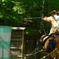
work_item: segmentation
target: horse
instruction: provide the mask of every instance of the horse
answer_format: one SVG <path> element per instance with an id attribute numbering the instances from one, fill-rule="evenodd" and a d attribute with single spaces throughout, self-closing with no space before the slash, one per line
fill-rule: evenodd
<path id="1" fill-rule="evenodd" d="M 42 46 L 43 44 L 43 49 L 46 51 L 47 55 L 48 56 L 54 59 L 59 59 L 59 34 L 54 33 L 52 34 L 48 37 L 48 38 L 43 41 L 43 39 L 48 35 L 42 35 L 40 39 L 40 42 L 43 42 Z"/>

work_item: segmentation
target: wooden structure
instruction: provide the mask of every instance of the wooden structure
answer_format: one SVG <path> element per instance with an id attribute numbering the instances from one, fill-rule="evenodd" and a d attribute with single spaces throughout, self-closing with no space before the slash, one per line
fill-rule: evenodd
<path id="1" fill-rule="evenodd" d="M 11 50 L 10 55 L 10 59 L 23 59 L 23 52 L 24 48 L 23 50 L 24 44 L 24 33 L 25 27 L 12 27 L 11 39 L 10 52 Z"/>

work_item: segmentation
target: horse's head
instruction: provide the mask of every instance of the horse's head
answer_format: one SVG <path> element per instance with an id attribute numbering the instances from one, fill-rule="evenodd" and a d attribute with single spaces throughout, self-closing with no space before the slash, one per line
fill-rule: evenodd
<path id="1" fill-rule="evenodd" d="M 41 42 L 43 42 L 43 39 L 48 35 L 45 34 L 41 36 L 40 41 Z"/>
<path id="2" fill-rule="evenodd" d="M 53 35 L 48 37 L 48 38 L 44 40 L 45 37 L 47 37 L 47 35 L 42 35 L 44 36 L 41 36 L 40 42 L 42 42 L 43 48 L 48 52 L 51 52 L 53 49 L 55 47 L 56 43 L 54 39 Z M 48 50 L 49 50 L 50 51 L 48 51 Z"/>
<path id="3" fill-rule="evenodd" d="M 51 54 L 52 58 L 53 57 L 57 56 L 59 59 L 58 54 L 59 56 L 58 51 L 59 53 L 59 35 L 54 34 L 48 38 L 45 42 L 43 46 L 46 51 Z M 43 40 L 46 36 L 47 35 L 43 35 L 42 37 L 41 35 L 40 42 L 43 42 Z M 58 52 L 54 51 L 54 52 L 53 51 L 56 47 Z M 53 52 L 54 53 L 52 53 L 51 52 Z"/>
<path id="4" fill-rule="evenodd" d="M 46 37 L 48 36 L 45 34 L 41 36 L 40 41 L 42 44 L 44 49 L 48 48 L 46 46 L 48 45 L 48 41 L 45 39 L 44 41 L 45 36 Z"/>

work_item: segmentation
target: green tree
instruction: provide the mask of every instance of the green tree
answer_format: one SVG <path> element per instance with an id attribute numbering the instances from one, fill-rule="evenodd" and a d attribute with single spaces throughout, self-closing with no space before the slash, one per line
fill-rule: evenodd
<path id="1" fill-rule="evenodd" d="M 29 40 L 29 39 L 33 40 L 31 39 L 35 40 L 36 43 L 38 39 L 39 40 L 42 35 L 46 33 L 48 34 L 50 29 L 51 24 L 46 22 L 40 19 L 45 16 L 50 16 L 49 12 L 55 9 L 55 10 L 59 10 L 59 0 L 0 0 L 0 25 L 16 26 L 25 26 L 26 27 L 25 32 L 25 39 Z"/>

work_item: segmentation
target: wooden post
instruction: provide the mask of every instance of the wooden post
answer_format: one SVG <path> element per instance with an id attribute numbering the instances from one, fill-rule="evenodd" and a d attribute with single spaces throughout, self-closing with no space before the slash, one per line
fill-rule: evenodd
<path id="1" fill-rule="evenodd" d="M 25 28 L 21 28 L 22 30 L 22 59 L 24 59 L 24 32 Z"/>

